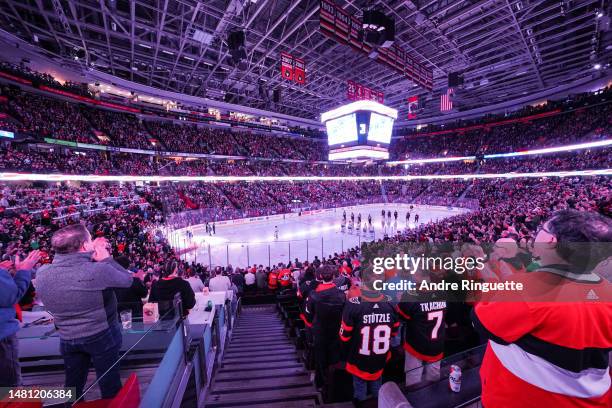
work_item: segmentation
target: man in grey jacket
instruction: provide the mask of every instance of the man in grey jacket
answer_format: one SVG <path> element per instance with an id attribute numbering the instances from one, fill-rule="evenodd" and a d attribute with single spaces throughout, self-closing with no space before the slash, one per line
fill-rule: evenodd
<path id="1" fill-rule="evenodd" d="M 76 224 L 59 229 L 53 236 L 51 242 L 55 255 L 52 264 L 45 265 L 38 270 L 36 285 L 38 293 L 48 311 L 54 316 L 54 321 L 60 335 L 60 350 L 65 362 L 65 387 L 76 387 L 77 398 L 82 395 L 91 361 L 96 371 L 102 398 L 113 398 L 121 388 L 118 359 L 122 340 L 121 328 L 117 316 L 117 302 L 112 287 L 129 287 L 132 283 L 132 274 L 114 261 L 110 255 L 108 242 L 103 237 L 92 240 L 89 232 L 84 225 Z"/>

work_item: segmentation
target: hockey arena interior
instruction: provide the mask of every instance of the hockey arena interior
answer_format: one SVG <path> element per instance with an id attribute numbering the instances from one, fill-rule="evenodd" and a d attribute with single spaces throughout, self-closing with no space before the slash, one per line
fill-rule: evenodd
<path id="1" fill-rule="evenodd" d="M 316 408 L 374 407 L 387 408 L 612 408 L 612 67 L 611 1 L 599 0 L 1 0 L 0 5 L 0 407 L 157 408 Z"/>

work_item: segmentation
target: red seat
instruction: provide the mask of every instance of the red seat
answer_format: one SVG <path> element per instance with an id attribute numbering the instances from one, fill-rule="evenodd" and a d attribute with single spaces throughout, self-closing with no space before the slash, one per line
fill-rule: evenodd
<path id="1" fill-rule="evenodd" d="M 0 408 L 42 408 L 44 403 L 40 402 L 10 402 L 0 401 Z"/>
<path id="2" fill-rule="evenodd" d="M 81 402 L 74 405 L 75 408 L 138 408 L 140 405 L 140 397 L 141 399 L 139 383 L 136 374 L 131 374 L 118 394 L 113 399 L 103 399 L 91 401 Z"/>

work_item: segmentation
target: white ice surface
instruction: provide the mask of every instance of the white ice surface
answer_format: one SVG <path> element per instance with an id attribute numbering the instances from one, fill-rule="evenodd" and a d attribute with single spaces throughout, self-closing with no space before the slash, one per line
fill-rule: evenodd
<path id="1" fill-rule="evenodd" d="M 328 212 L 245 223 L 237 225 L 216 225 L 216 234 L 211 236 L 207 235 L 203 226 L 192 227 L 193 237 L 190 244 L 189 239 L 184 230 L 176 231 L 174 237 L 170 236 L 170 242 L 179 243 L 178 247 L 196 245 L 197 249 L 183 255 L 183 259 L 207 264 L 224 266 L 230 264 L 235 267 L 242 267 L 255 264 L 267 266 L 292 261 L 297 258 L 301 261 L 307 260 L 312 261 L 315 256 L 322 258 L 359 245 L 363 241 L 369 241 L 382 238 L 385 233 L 393 235 L 398 231 L 406 228 L 405 217 L 410 204 L 371 204 L 346 208 L 348 228 L 351 212 L 355 213 L 355 225 L 357 221 L 357 215 L 361 212 L 362 220 L 360 231 L 341 230 L 343 208 L 334 209 Z M 415 205 L 407 228 L 414 228 L 414 214 L 419 213 L 419 225 L 469 211 L 462 209 L 419 205 Z M 363 227 L 367 220 L 368 214 L 372 214 L 373 233 L 363 231 Z M 383 209 L 392 213 L 391 223 L 382 223 L 381 213 Z M 279 235 L 276 241 L 274 234 L 274 226 L 278 226 Z M 398 213 L 397 224 L 392 215 L 396 209 Z"/>

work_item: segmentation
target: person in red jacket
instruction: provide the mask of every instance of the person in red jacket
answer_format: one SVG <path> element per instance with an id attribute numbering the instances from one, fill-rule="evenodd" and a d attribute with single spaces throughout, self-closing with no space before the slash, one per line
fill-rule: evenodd
<path id="1" fill-rule="evenodd" d="M 612 348 L 612 284 L 591 271 L 600 263 L 610 256 L 609 246 L 612 241 L 612 220 L 595 213 L 566 210 L 557 212 L 540 229 L 535 237 L 531 251 L 540 265 L 537 271 L 515 275 L 512 279 L 522 281 L 525 290 L 519 294 L 501 293 L 490 301 L 477 303 L 472 317 L 475 327 L 488 337 L 486 353 L 480 370 L 483 406 L 499 408 L 530 407 L 581 408 L 608 408 L 612 406 L 612 398 L 609 353 Z M 601 252 L 601 243 L 608 247 Z"/>
<path id="2" fill-rule="evenodd" d="M 291 270 L 286 268 L 284 268 L 279 271 L 277 276 L 278 286 L 279 286 L 281 290 L 286 289 L 292 286 L 292 281 Z"/>
<path id="3" fill-rule="evenodd" d="M 278 289 L 278 271 L 275 269 L 273 269 L 269 272 L 268 277 L 268 287 L 269 291 L 274 292 Z"/>

